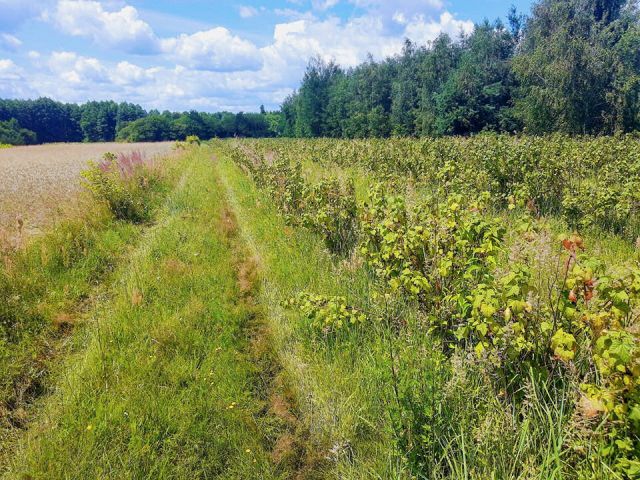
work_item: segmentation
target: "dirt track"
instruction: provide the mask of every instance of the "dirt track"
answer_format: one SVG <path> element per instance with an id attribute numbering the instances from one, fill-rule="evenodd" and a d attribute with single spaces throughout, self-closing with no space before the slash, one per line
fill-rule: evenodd
<path id="1" fill-rule="evenodd" d="M 84 144 L 56 144 L 0 149 L 0 229 L 11 230 L 15 228 L 16 218 L 20 217 L 24 220 L 25 231 L 35 233 L 52 222 L 60 212 L 62 207 L 72 201 L 80 188 L 79 177 L 80 172 L 85 169 L 89 160 L 98 160 L 105 152 L 121 152 L 142 151 L 147 158 L 170 153 L 173 142 L 141 143 L 128 144 L 106 143 Z"/>

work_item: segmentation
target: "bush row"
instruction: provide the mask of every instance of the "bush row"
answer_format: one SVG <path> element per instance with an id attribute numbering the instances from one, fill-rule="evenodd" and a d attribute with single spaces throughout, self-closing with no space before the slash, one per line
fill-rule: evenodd
<path id="1" fill-rule="evenodd" d="M 477 195 L 485 191 L 490 192 L 495 205 L 506 207 L 514 198 L 539 215 L 557 214 L 566 219 L 571 227 L 581 230 L 595 225 L 635 241 L 640 235 L 640 141 L 633 135 L 614 137 L 572 137 L 557 135 L 538 137 L 501 135 L 488 133 L 468 138 L 359 140 L 274 140 L 252 143 L 258 152 L 274 151 L 279 158 L 297 160 L 305 159 L 345 167 L 358 166 L 373 172 L 378 176 L 396 178 L 403 182 L 409 179 L 425 185 L 438 185 L 447 191 L 469 195 Z"/>
<path id="2" fill-rule="evenodd" d="M 365 203 L 357 206 L 352 190 L 328 179 L 313 187 L 305 181 L 300 163 L 290 164 L 291 153 L 273 155 L 263 143 L 256 151 L 244 145 L 236 146 L 233 156 L 270 194 L 289 223 L 306 225 L 323 234 L 330 251 L 346 256 L 353 247 L 371 273 L 376 292 L 368 311 L 347 304 L 345 299 L 305 293 L 287 303 L 309 319 L 313 328 L 325 335 L 372 322 L 384 322 L 385 308 L 377 308 L 375 299 L 393 299 L 415 305 L 424 320 L 424 333 L 437 340 L 446 359 L 471 354 L 492 380 L 495 397 L 520 408 L 527 400 L 522 393 L 532 376 L 546 388 L 563 384 L 569 395 L 574 420 L 565 428 L 580 430 L 568 447 L 579 457 L 590 450 L 584 446 L 596 445 L 598 459 L 624 478 L 640 478 L 640 348 L 637 327 L 640 314 L 640 262 L 633 260 L 623 265 L 606 265 L 588 253 L 581 237 L 576 234 L 558 239 L 540 272 L 528 256 L 516 257 L 504 237 L 513 229 L 526 250 L 535 249 L 536 224 L 533 218 L 537 208 L 554 209 L 550 190 L 535 200 L 526 196 L 517 201 L 517 187 L 505 188 L 499 195 L 510 195 L 505 199 L 487 190 L 471 195 L 458 174 L 450 174 L 463 166 L 457 162 L 435 173 L 440 181 L 428 196 L 410 207 L 403 195 L 394 194 L 388 182 L 372 188 Z M 401 415 L 398 438 L 417 473 L 433 458 L 433 445 L 414 433 L 424 431 L 424 415 L 409 415 L 409 410 L 424 411 L 426 403 L 416 408 L 415 401 Z M 549 171 L 542 171 L 518 185 L 536 185 L 535 176 L 545 188 L 557 185 Z M 514 212 L 510 220 L 491 214 L 491 206 L 504 200 Z M 315 156 L 322 141 L 299 142 L 297 151 L 309 149 Z M 478 191 L 485 184 L 487 171 L 477 170 Z M 489 137 L 473 141 L 499 142 L 505 139 Z M 330 219 L 330 228 L 324 229 L 319 217 Z M 334 142 L 339 150 L 347 146 L 341 142 Z M 390 172 L 391 181 L 402 173 Z"/>

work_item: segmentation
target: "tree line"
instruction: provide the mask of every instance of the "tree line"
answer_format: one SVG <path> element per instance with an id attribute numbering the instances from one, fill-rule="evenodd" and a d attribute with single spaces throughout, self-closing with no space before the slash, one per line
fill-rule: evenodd
<path id="1" fill-rule="evenodd" d="M 423 47 L 407 40 L 401 53 L 381 61 L 368 60 L 355 68 L 343 69 L 335 63 L 313 58 L 308 66 L 299 89 L 284 101 L 279 112 L 244 113 L 148 112 L 138 105 L 110 101 L 90 102 L 80 105 L 57 102 L 46 98 L 34 100 L 0 100 L 0 143 L 22 144 L 55 142 L 138 141 L 178 140 L 194 134 L 202 138 L 241 136 L 246 137 L 266 137 L 270 136 L 359 138 L 367 137 L 468 135 L 483 131 L 538 134 L 557 132 L 569 134 L 607 134 L 640 130 L 640 18 L 636 0 L 538 0 L 528 16 L 520 15 L 512 8 L 505 21 L 483 22 L 476 25 L 470 34 L 454 38 L 444 34 Z"/>
<path id="2" fill-rule="evenodd" d="M 371 58 L 355 68 L 344 70 L 334 63 L 315 58 L 309 63 L 299 90 L 287 98 L 282 107 L 284 136 L 359 138 L 360 137 L 468 135 L 482 131 L 583 134 L 609 134 L 640 129 L 640 23 L 635 0 L 542 0 L 535 3 L 529 16 L 520 15 L 512 8 L 505 22 L 499 21 L 478 23 L 471 33 L 454 40 L 445 33 L 424 47 L 406 40 L 402 54 L 377 62 Z"/>
<path id="3" fill-rule="evenodd" d="M 276 112 L 267 112 L 261 107 L 260 113 L 205 113 L 193 111 L 180 113 L 153 110 L 147 112 L 141 106 L 126 102 L 118 103 L 111 101 L 93 101 L 81 105 L 58 102 L 48 98 L 41 98 L 36 100 L 0 100 L 0 144 L 24 145 L 38 143 L 67 142 L 153 141 L 182 140 L 190 135 L 206 138 L 239 136 L 246 137 L 268 137 L 277 135 L 280 130 L 280 115 Z"/>

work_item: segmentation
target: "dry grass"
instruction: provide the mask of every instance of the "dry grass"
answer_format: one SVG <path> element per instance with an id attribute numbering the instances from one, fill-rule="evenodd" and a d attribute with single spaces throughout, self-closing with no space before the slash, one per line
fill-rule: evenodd
<path id="1" fill-rule="evenodd" d="M 0 236 L 14 236 L 18 234 L 18 223 L 21 222 L 22 235 L 28 236 L 38 232 L 58 218 L 68 206 L 72 206 L 80 188 L 79 175 L 86 167 L 88 161 L 98 159 L 106 152 L 118 153 L 123 152 L 140 151 L 148 158 L 168 154 L 171 150 L 172 142 L 140 143 L 129 144 L 107 143 L 81 144 L 58 144 L 18 147 L 0 150 Z"/>

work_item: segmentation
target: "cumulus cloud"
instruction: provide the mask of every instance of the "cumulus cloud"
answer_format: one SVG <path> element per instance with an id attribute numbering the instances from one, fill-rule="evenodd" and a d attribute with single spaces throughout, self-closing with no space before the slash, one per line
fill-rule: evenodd
<path id="1" fill-rule="evenodd" d="M 4 59 L 0 58 L 0 98 L 7 98 L 26 97 L 33 96 L 34 91 L 29 84 L 22 68 L 9 59 Z"/>
<path id="2" fill-rule="evenodd" d="M 100 2 L 89 0 L 60 0 L 53 15 L 53 20 L 62 31 L 71 35 L 90 38 L 99 43 L 118 48 L 126 52 L 142 54 L 154 53 L 158 51 L 158 40 L 149 24 L 140 19 L 138 12 L 134 7 L 127 5 L 116 11 L 106 11 Z"/>
<path id="3" fill-rule="evenodd" d="M 386 32 L 390 34 L 400 34 L 408 22 L 415 22 L 421 18 L 428 18 L 437 17 L 442 11 L 444 7 L 443 0 L 395 0 L 391 1 L 385 0 L 348 0 L 355 6 L 366 10 L 367 14 L 380 18 Z"/>
<path id="4" fill-rule="evenodd" d="M 161 40 L 162 50 L 177 62 L 195 69 L 215 71 L 235 71 L 248 70 L 253 71 L 259 69 L 262 63 L 258 49 L 254 44 L 237 36 L 232 35 L 228 28 L 219 27 L 199 32 L 189 35 L 183 34 L 175 38 Z"/>
<path id="5" fill-rule="evenodd" d="M 261 47 L 224 27 L 212 28 L 168 38 L 159 37 L 138 10 L 121 0 L 109 2 L 90 0 L 59 0 L 48 19 L 68 34 L 90 39 L 115 51 L 149 55 L 143 60 L 133 55 L 111 61 L 98 56 L 83 56 L 70 51 L 39 52 L 31 50 L 25 60 L 29 68 L 27 74 L 11 60 L 0 60 L 0 93 L 6 96 L 23 96 L 27 90 L 67 101 L 110 98 L 137 102 L 150 109 L 254 110 L 262 103 L 270 108 L 277 105 L 298 86 L 309 58 L 317 54 L 326 60 L 334 60 L 344 67 L 353 67 L 366 60 L 369 52 L 377 60 L 400 53 L 405 36 L 419 43 L 427 43 L 443 31 L 455 37 L 461 32 L 470 33 L 473 23 L 460 19 L 443 9 L 440 0 L 346 0 L 364 10 L 347 19 L 333 15 L 331 9 L 338 0 L 315 0 L 315 10 L 302 10 L 303 5 L 310 5 L 309 0 L 295 4 L 299 10 L 273 10 L 286 18 L 274 26 L 272 37 Z M 241 16 L 241 7 L 235 7 Z M 245 11 L 250 17 L 254 12 Z"/>
<path id="6" fill-rule="evenodd" d="M 458 20 L 450 12 L 443 12 L 440 16 L 438 21 L 432 20 L 427 20 L 422 16 L 415 17 L 411 22 L 407 22 L 405 31 L 405 35 L 416 43 L 425 44 L 437 38 L 441 33 L 445 33 L 449 35 L 453 38 L 457 38 L 461 34 L 469 35 L 474 29 L 474 23 L 470 21 Z"/>
<path id="7" fill-rule="evenodd" d="M 293 67 L 299 70 L 304 67 L 311 56 L 317 55 L 326 60 L 333 60 L 345 67 L 353 67 L 366 60 L 370 52 L 377 60 L 400 53 L 405 38 L 409 38 L 415 42 L 423 44 L 433 40 L 441 33 L 448 33 L 456 38 L 461 32 L 468 33 L 473 30 L 473 22 L 460 20 L 447 12 L 443 12 L 438 19 L 427 19 L 422 15 L 414 16 L 409 20 L 403 19 L 402 31 L 398 34 L 391 34 L 386 30 L 383 18 L 375 15 L 364 15 L 345 22 L 337 17 L 331 17 L 325 20 L 305 19 L 275 25 L 272 44 L 262 49 L 265 60 L 265 67 L 277 71 Z"/>
<path id="8" fill-rule="evenodd" d="M 214 71 L 255 70 L 261 68 L 261 60 L 257 47 L 250 42 L 232 34 L 227 28 L 219 27 L 188 35 L 184 34 L 171 38 L 158 38 L 149 24 L 141 19 L 139 13 L 134 7 L 127 5 L 113 11 L 107 11 L 100 2 L 92 0 L 60 0 L 52 17 L 57 26 L 64 32 L 71 35 L 90 38 L 96 43 L 114 48 L 127 53 L 142 54 L 164 54 L 175 63 L 195 69 Z M 246 15 L 253 15 L 254 10 L 240 10 Z"/>
<path id="9" fill-rule="evenodd" d="M 51 70 L 63 81 L 75 85 L 95 83 L 105 83 L 109 81 L 109 72 L 98 59 L 89 57 L 80 56 L 73 52 L 62 51 L 58 52 L 53 52 L 48 63 Z"/>
<path id="10" fill-rule="evenodd" d="M 117 64 L 111 76 L 113 83 L 120 85 L 138 86 L 143 85 L 153 78 L 153 73 L 156 69 L 146 69 L 126 61 L 122 61 Z"/>

